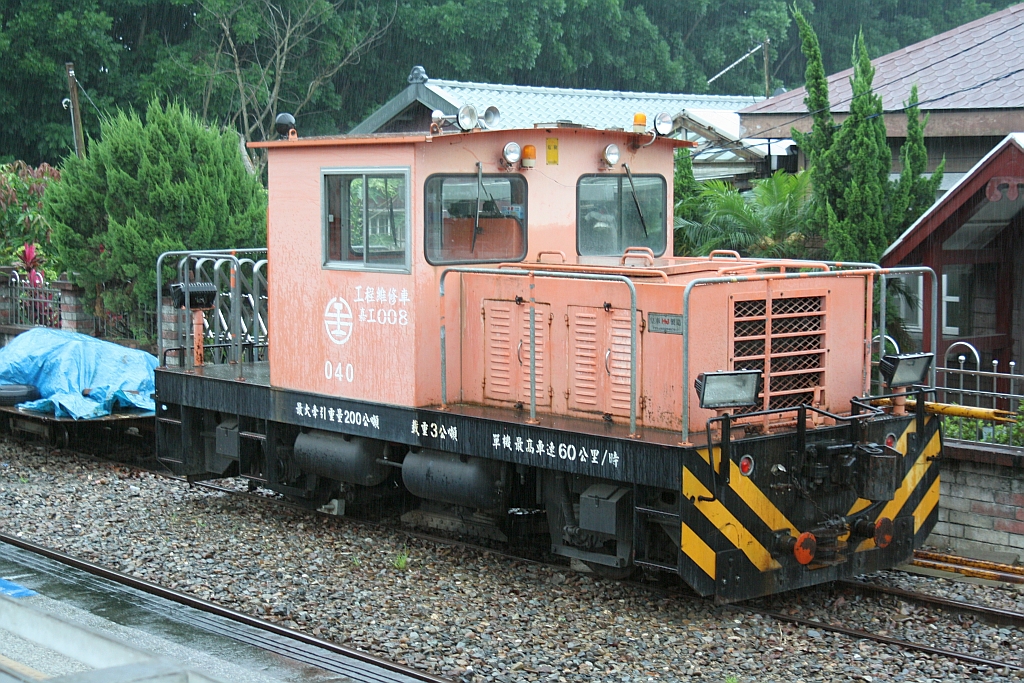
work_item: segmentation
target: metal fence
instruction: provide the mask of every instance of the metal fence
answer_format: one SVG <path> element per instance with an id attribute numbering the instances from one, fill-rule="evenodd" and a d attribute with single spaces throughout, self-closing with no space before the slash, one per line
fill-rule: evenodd
<path id="1" fill-rule="evenodd" d="M 1018 372 L 1018 364 L 1011 360 L 1004 370 L 997 359 L 983 366 L 978 349 L 966 342 L 956 342 L 950 346 L 937 369 L 936 387 L 938 401 L 960 405 L 999 409 L 1017 413 L 1024 398 L 1024 375 Z M 996 423 L 980 420 L 946 417 L 944 424 L 944 434 L 945 438 L 977 443 L 1019 447 L 1024 447 L 1024 421 L 1019 416 L 1014 423 Z"/>
<path id="2" fill-rule="evenodd" d="M 61 291 L 47 285 L 41 274 L 23 275 L 16 272 L 11 275 L 9 282 L 10 324 L 24 326 L 42 326 L 60 329 L 61 325 Z"/>

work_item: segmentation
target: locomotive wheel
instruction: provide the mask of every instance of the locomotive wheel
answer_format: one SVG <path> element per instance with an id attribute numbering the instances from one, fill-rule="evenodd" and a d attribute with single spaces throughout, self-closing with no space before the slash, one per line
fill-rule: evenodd
<path id="1" fill-rule="evenodd" d="M 615 567 L 596 563 L 588 561 L 583 561 L 591 570 L 594 574 L 601 578 L 612 580 L 624 580 L 629 578 L 635 570 L 635 566 L 631 565 L 624 567 Z"/>

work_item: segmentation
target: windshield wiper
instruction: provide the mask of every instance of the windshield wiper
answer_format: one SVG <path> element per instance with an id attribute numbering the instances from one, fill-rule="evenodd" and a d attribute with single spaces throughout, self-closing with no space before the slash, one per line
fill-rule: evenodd
<path id="1" fill-rule="evenodd" d="M 631 188 L 632 194 L 644 233 L 646 239 L 649 237 L 648 231 L 645 219 L 641 209 L 631 172 L 628 165 L 624 163 L 623 166 L 626 172 Z"/>

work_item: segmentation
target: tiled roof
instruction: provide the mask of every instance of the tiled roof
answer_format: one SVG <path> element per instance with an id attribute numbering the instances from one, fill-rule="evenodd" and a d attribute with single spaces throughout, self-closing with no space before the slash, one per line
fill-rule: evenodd
<path id="1" fill-rule="evenodd" d="M 642 112 L 648 115 L 649 126 L 657 113 L 666 112 L 673 116 L 684 110 L 714 110 L 734 112 L 764 99 L 759 97 L 648 93 L 491 84 L 429 79 L 424 86 L 456 107 L 471 103 L 481 114 L 490 105 L 498 107 L 501 117 L 499 129 L 529 128 L 537 124 L 565 121 L 599 129 L 624 128 L 631 126 L 634 113 Z"/>
<path id="2" fill-rule="evenodd" d="M 875 93 L 881 95 L 885 112 L 902 110 L 913 84 L 917 84 L 921 110 L 1024 108 L 1024 4 L 1019 4 L 872 60 L 876 70 L 873 81 Z M 799 88 L 743 109 L 740 114 L 774 114 L 806 112 L 804 88 Z M 828 77 L 831 110 L 835 112 L 848 112 L 852 93 L 850 80 L 854 72 L 852 68 Z"/>

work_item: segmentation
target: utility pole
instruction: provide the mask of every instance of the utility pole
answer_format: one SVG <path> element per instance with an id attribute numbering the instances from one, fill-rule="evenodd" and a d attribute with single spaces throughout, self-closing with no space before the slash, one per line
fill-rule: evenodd
<path id="1" fill-rule="evenodd" d="M 765 94 L 766 98 L 771 98 L 770 75 L 770 39 L 766 36 L 763 46 L 764 73 L 765 83 Z"/>
<path id="2" fill-rule="evenodd" d="M 80 159 L 84 157 L 85 146 L 80 115 L 77 82 L 74 70 L 74 64 L 71 62 L 66 62 L 66 67 L 68 78 L 68 83 L 70 94 L 70 104 L 72 111 L 72 118 L 74 141 L 76 154 Z"/>

